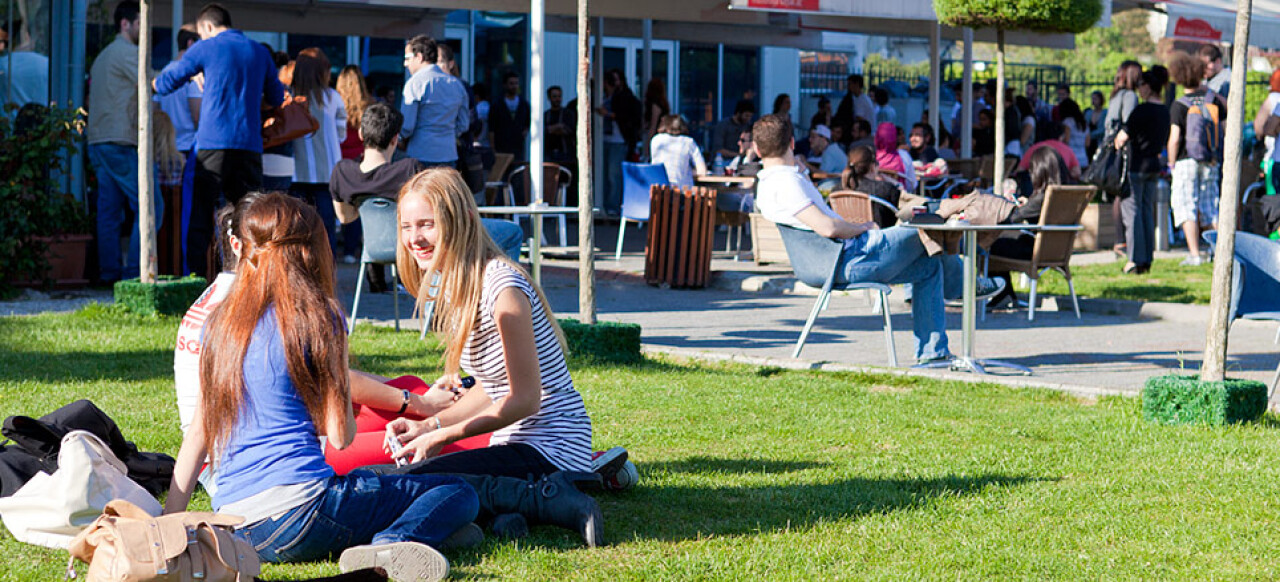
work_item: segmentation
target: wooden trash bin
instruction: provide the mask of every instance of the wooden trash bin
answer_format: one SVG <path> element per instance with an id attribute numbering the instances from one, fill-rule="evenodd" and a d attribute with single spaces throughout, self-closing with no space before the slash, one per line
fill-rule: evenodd
<path id="1" fill-rule="evenodd" d="M 645 256 L 645 279 L 648 284 L 680 288 L 703 288 L 709 282 L 716 206 L 716 191 L 701 186 L 683 190 L 671 185 L 655 185 L 651 187 L 649 233 Z"/>

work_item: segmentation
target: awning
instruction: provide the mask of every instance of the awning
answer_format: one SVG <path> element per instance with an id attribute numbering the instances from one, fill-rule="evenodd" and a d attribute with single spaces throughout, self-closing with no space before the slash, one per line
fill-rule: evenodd
<path id="1" fill-rule="evenodd" d="M 1153 5 L 1157 10 L 1162 9 L 1167 16 L 1166 37 L 1184 40 L 1229 43 L 1233 43 L 1236 18 L 1236 4 L 1234 0 L 1176 0 Z M 1253 6 L 1249 42 L 1251 46 L 1266 48 L 1280 48 L 1280 0 L 1253 0 Z M 1139 4 L 1138 7 L 1151 8 L 1151 4 Z"/>

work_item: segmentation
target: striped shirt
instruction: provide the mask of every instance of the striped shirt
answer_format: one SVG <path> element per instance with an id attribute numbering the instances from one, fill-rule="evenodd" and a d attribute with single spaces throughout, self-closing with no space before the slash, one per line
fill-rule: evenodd
<path id="1" fill-rule="evenodd" d="M 581 396 L 574 387 L 560 346 L 546 310 L 533 286 L 520 272 L 502 260 L 494 259 L 487 265 L 476 324 L 461 355 L 461 367 L 474 376 L 492 400 L 496 401 L 509 393 L 510 387 L 501 341 L 494 317 L 494 304 L 502 291 L 513 287 L 525 295 L 531 304 L 533 328 L 542 384 L 541 407 L 539 412 L 494 432 L 489 444 L 524 443 L 534 448 L 561 470 L 589 471 L 592 432 L 590 419 L 586 412 Z"/>

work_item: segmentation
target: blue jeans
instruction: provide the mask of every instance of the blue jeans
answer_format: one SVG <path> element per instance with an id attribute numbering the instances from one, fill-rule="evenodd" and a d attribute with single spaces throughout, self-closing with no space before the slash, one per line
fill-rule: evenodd
<path id="1" fill-rule="evenodd" d="M 482 218 L 483 226 L 494 241 L 513 261 L 519 262 L 521 245 L 524 239 L 523 229 L 516 223 L 505 220 Z"/>
<path id="2" fill-rule="evenodd" d="M 254 547 L 261 559 L 270 562 L 318 561 L 355 545 L 382 544 L 406 541 L 423 543 L 437 548 L 449 535 L 476 518 L 479 508 L 478 498 L 474 490 L 458 477 L 443 475 L 376 475 L 367 471 L 357 470 L 345 476 L 330 476 L 327 489 L 320 496 L 277 517 L 265 519 L 239 529 Z"/>
<path id="3" fill-rule="evenodd" d="M 1155 212 L 1159 175 L 1152 173 L 1130 173 L 1131 195 L 1120 202 L 1122 215 L 1127 226 L 1125 236 L 1130 261 L 1140 266 L 1150 266 L 1153 260 L 1155 241 Z"/>
<path id="4" fill-rule="evenodd" d="M 913 328 L 916 344 L 915 356 L 917 360 L 949 356 L 948 341 L 945 330 L 945 308 L 943 298 L 944 275 L 941 256 L 928 256 L 916 230 L 902 227 L 891 228 L 870 231 L 849 242 L 842 253 L 835 283 L 872 282 L 887 284 L 912 283 L 913 293 L 912 306 Z"/>
<path id="5" fill-rule="evenodd" d="M 604 142 L 604 193 L 602 202 L 600 206 L 608 213 L 615 216 L 620 214 L 622 203 L 623 183 L 622 164 L 626 159 L 626 144 Z"/>
<path id="6" fill-rule="evenodd" d="M 97 212 L 97 231 L 100 279 L 109 281 L 139 277 L 140 247 L 140 234 L 137 221 L 139 188 L 137 148 L 131 146 L 107 143 L 89 145 L 88 153 L 98 181 Z M 126 218 L 126 211 L 132 212 L 134 216 L 130 231 L 130 247 L 122 269 L 120 243 L 121 228 Z M 152 189 L 155 209 L 155 225 L 157 232 L 163 220 L 163 197 L 159 195 L 159 185 L 157 180 Z"/>

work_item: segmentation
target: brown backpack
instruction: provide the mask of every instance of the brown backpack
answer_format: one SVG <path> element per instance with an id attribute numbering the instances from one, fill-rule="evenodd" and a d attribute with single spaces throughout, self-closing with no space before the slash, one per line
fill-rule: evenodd
<path id="1" fill-rule="evenodd" d="M 69 548 L 71 559 L 68 564 L 68 576 L 72 575 L 76 559 L 89 563 L 86 582 L 108 582 L 159 581 L 188 582 L 198 580 L 209 582 L 251 582 L 260 572 L 260 561 L 254 549 L 241 537 L 232 533 L 232 527 L 243 522 L 241 517 L 204 512 L 187 512 L 153 517 L 132 503 L 118 499 L 109 502 L 101 515 L 72 540 Z"/>

